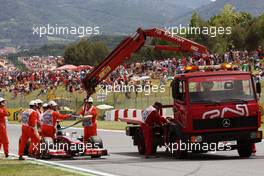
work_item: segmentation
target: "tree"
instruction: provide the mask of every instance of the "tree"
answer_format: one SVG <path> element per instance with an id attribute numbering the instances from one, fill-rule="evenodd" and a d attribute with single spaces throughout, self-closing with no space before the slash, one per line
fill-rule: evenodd
<path id="1" fill-rule="evenodd" d="M 101 42 L 92 42 L 86 39 L 81 39 L 79 42 L 68 45 L 65 50 L 64 55 L 65 62 L 66 64 L 81 65 L 91 65 L 95 66 L 101 62 L 107 55 L 109 52 L 105 44 Z"/>
<path id="2" fill-rule="evenodd" d="M 197 12 L 193 12 L 192 17 L 190 21 L 190 26 L 192 27 L 196 27 L 200 26 L 200 24 L 202 20 L 200 16 L 199 16 Z"/>
<path id="3" fill-rule="evenodd" d="M 222 34 L 218 34 L 216 37 L 211 37 L 206 34 L 200 34 L 196 35 L 192 34 L 186 36 L 189 38 L 208 47 L 208 49 L 212 52 L 224 53 L 228 50 L 229 46 L 233 46 L 237 49 L 246 49 L 251 50 L 256 49 L 257 46 L 264 43 L 264 15 L 257 17 L 252 17 L 249 13 L 245 12 L 237 12 L 234 7 L 230 4 L 226 4 L 223 9 L 219 14 L 212 17 L 209 20 L 205 21 L 195 12 L 194 12 L 190 21 L 190 27 L 197 27 L 201 28 L 205 27 L 209 28 L 214 27 L 219 28 L 223 28 L 227 29 L 227 27 L 232 29 L 231 35 L 226 33 Z"/>

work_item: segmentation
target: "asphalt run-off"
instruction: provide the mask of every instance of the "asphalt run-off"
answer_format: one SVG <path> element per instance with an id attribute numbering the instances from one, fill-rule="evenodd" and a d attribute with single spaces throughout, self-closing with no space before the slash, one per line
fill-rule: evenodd
<path id="1" fill-rule="evenodd" d="M 137 148 L 133 146 L 131 138 L 125 135 L 125 132 L 119 131 L 115 132 L 110 130 L 99 130 L 99 135 L 102 139 L 104 143 L 104 147 L 108 150 L 110 156 L 105 156 L 99 159 L 92 159 L 88 157 L 84 158 L 64 159 L 60 159 L 44 160 L 48 165 L 50 163 L 58 166 L 72 168 L 80 171 L 93 173 L 96 175 L 113 175 L 132 176 L 140 174 L 145 176 L 162 175 L 170 175 L 185 176 L 189 175 L 218 176 L 230 175 L 234 176 L 247 175 L 255 175 L 253 176 L 263 175 L 264 171 L 263 162 L 264 164 L 264 142 L 257 144 L 257 155 L 247 159 L 242 159 L 238 157 L 237 151 L 233 151 L 201 154 L 190 154 L 186 159 L 178 160 L 171 157 L 160 149 L 158 153 L 159 158 L 153 159 L 146 159 L 137 153 Z M 21 131 L 21 127 L 18 125 L 14 125 L 8 124 L 8 132 L 10 144 L 10 152 L 16 154 L 18 150 L 18 142 Z M 68 130 L 68 132 L 75 131 L 82 135 L 82 129 L 72 128 Z"/>

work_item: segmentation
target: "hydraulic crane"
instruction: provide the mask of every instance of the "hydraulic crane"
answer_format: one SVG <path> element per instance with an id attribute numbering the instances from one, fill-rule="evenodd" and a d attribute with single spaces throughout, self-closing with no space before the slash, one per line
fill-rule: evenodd
<path id="1" fill-rule="evenodd" d="M 131 36 L 125 38 L 101 63 L 93 69 L 93 71 L 86 75 L 86 76 L 83 80 L 83 86 L 87 93 L 87 97 L 90 97 L 95 91 L 96 86 L 101 82 L 114 70 L 121 64 L 126 60 L 130 58 L 131 54 L 138 51 L 144 44 L 147 38 L 150 37 L 159 39 L 170 42 L 178 46 L 177 47 L 166 45 L 157 45 L 153 47 L 157 50 L 162 50 L 180 52 L 189 52 L 204 58 L 208 58 L 209 54 L 207 48 L 204 46 L 182 37 L 178 36 L 173 36 L 167 31 L 155 28 L 151 29 L 144 30 L 139 28 L 135 34 Z"/>
<path id="2" fill-rule="evenodd" d="M 240 157 L 250 157 L 252 153 L 252 146 L 256 143 L 262 141 L 262 131 L 257 130 L 261 124 L 261 115 L 256 94 L 260 94 L 260 89 L 255 89 L 253 75 L 249 72 L 245 72 L 230 70 L 232 67 L 229 63 L 216 66 L 213 65 L 200 67 L 196 66 L 191 66 L 184 68 L 190 72 L 179 75 L 176 75 L 171 84 L 173 101 L 173 105 L 163 106 L 163 108 L 173 108 L 173 118 L 170 118 L 170 123 L 163 126 L 158 126 L 153 128 L 153 151 L 155 152 L 158 146 L 164 146 L 175 158 L 183 158 L 189 151 L 202 152 L 222 150 L 230 150 L 237 149 Z M 130 37 L 125 38 L 95 69 L 84 78 L 83 84 L 89 98 L 95 91 L 96 86 L 102 81 L 125 60 L 129 59 L 131 54 L 139 50 L 144 44 L 148 37 L 157 38 L 171 43 L 177 46 L 161 45 L 152 46 L 156 49 L 160 50 L 192 53 L 200 58 L 209 58 L 208 49 L 204 46 L 179 36 L 173 36 L 164 30 L 156 29 L 142 30 L 140 27 L 135 34 Z M 126 127 L 126 134 L 132 137 L 134 145 L 138 145 L 138 150 L 140 154 L 145 154 L 145 149 L 144 134 L 141 126 L 142 120 L 142 116 L 136 119 L 127 117 L 122 120 L 131 125 Z M 179 147 L 174 148 L 174 146 L 180 146 L 182 142 L 187 145 L 194 144 L 200 147 L 181 150 Z M 224 148 L 203 148 L 205 143 L 207 147 L 214 145 L 219 147 L 222 143 Z"/>

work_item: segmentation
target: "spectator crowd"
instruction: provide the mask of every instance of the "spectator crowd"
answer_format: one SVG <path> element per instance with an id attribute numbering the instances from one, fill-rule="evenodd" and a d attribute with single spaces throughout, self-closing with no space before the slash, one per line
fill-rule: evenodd
<path id="1" fill-rule="evenodd" d="M 159 79 L 160 85 L 165 84 L 167 80 L 172 79 L 175 75 L 183 72 L 185 67 L 189 65 L 197 65 L 197 66 L 226 63 L 231 63 L 237 66 L 238 69 L 245 71 L 258 71 L 259 75 L 264 77 L 264 63 L 263 61 L 264 57 L 263 50 L 260 46 L 256 51 L 252 52 L 244 51 L 238 51 L 232 48 L 229 51 L 222 55 L 216 54 L 211 55 L 209 59 L 194 59 L 191 57 L 156 59 L 146 61 L 141 63 L 123 64 L 110 74 L 108 78 L 102 83 L 103 85 L 112 84 L 123 84 L 127 85 L 130 84 L 139 85 L 137 84 L 146 85 L 151 85 L 151 78 Z M 73 92 L 77 90 L 82 90 L 81 85 L 81 81 L 90 70 L 60 70 L 56 69 L 58 66 L 63 64 L 63 58 L 50 56 L 45 58 L 34 56 L 35 57 L 23 58 L 18 59 L 27 67 L 29 71 L 7 70 L 0 70 L 0 95 L 4 96 L 2 92 L 4 90 L 12 93 L 14 99 L 19 95 L 25 95 L 35 90 L 39 90 L 38 95 L 46 94 L 49 90 L 55 89 L 60 85 L 65 87 L 68 92 Z M 126 98 L 129 98 L 128 94 Z"/>
<path id="2" fill-rule="evenodd" d="M 29 70 L 34 71 L 38 71 L 53 70 L 57 68 L 59 66 L 57 65 L 62 65 L 64 61 L 63 57 L 59 56 L 56 57 L 52 56 L 44 57 L 35 56 L 31 57 L 20 57 L 17 59 L 29 69 Z"/>

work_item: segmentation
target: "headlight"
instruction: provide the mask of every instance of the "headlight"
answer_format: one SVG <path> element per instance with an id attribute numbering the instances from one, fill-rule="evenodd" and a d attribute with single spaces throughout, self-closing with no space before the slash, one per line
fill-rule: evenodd
<path id="1" fill-rule="evenodd" d="M 194 143 L 198 143 L 202 142 L 203 138 L 202 140 L 202 136 L 191 136 L 191 142 Z"/>

